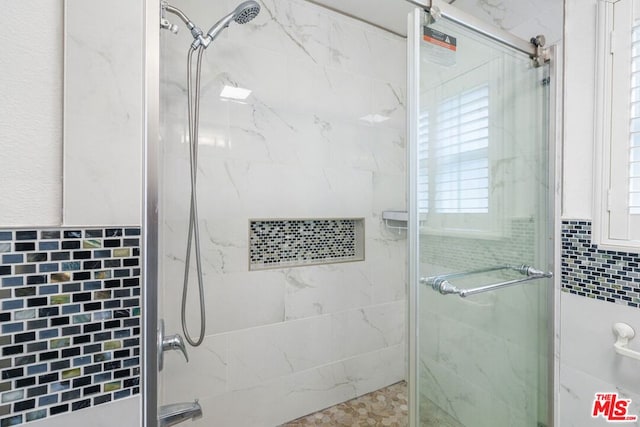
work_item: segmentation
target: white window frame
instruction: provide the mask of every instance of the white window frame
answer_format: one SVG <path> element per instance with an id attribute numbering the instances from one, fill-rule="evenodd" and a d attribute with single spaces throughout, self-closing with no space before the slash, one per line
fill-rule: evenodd
<path id="1" fill-rule="evenodd" d="M 619 0 L 616 2 L 598 1 L 597 59 L 596 80 L 595 129 L 596 141 L 594 161 L 594 211 L 592 238 L 594 244 L 609 250 L 637 252 L 640 247 L 640 215 L 629 214 L 629 156 L 630 132 L 631 36 L 634 23 L 640 19 L 640 0 Z"/>

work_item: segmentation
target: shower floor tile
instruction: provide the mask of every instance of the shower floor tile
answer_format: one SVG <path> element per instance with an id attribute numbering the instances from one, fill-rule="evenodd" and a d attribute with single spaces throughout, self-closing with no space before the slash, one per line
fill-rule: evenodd
<path id="1" fill-rule="evenodd" d="M 380 426 L 403 427 L 408 425 L 407 387 L 405 382 L 400 382 L 387 387 L 309 415 L 282 425 L 282 427 L 331 426 L 335 427 L 344 426 Z"/>

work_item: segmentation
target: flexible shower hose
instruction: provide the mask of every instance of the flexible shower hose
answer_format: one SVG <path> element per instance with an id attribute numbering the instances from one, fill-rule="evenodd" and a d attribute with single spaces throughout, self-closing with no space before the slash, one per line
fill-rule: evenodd
<path id="1" fill-rule="evenodd" d="M 198 135 L 199 123 L 199 109 L 201 65 L 204 49 L 190 47 L 188 54 L 187 69 L 187 89 L 188 111 L 190 166 L 190 172 L 191 194 L 188 232 L 181 307 L 181 320 L 184 337 L 189 344 L 196 347 L 202 343 L 205 335 L 206 316 L 204 298 L 204 291 L 200 250 L 200 239 L 198 219 L 197 186 Z M 188 290 L 192 242 L 195 248 L 195 252 L 200 314 L 200 335 L 195 341 L 189 333 L 186 318 L 186 307 Z M 198 50 L 196 69 L 195 84 L 195 91 L 192 90 L 192 67 L 193 53 Z"/>

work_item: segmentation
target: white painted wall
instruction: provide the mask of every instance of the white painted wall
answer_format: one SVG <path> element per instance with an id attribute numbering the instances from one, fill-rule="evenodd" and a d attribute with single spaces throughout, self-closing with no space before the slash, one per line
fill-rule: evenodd
<path id="1" fill-rule="evenodd" d="M 596 15 L 597 0 L 566 0 L 566 9 L 564 59 L 564 125 L 563 174 L 562 179 L 563 195 L 562 217 L 570 219 L 591 219 L 593 207 L 593 189 L 594 133 L 595 75 Z"/>
<path id="2" fill-rule="evenodd" d="M 26 0 L 2 2 L 2 12 L 0 16 L 0 69 L 0 138 L 2 150 L 0 158 L 0 226 L 39 225 L 59 225 L 61 221 L 62 199 L 62 12 L 62 0 L 53 1 Z"/>

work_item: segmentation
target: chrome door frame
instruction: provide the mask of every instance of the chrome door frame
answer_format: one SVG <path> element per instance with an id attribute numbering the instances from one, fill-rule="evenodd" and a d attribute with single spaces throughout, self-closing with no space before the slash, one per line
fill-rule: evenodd
<path id="1" fill-rule="evenodd" d="M 157 427 L 158 398 L 157 337 L 158 315 L 158 170 L 160 123 L 159 118 L 160 99 L 159 90 L 160 68 L 159 64 L 160 48 L 160 2 L 156 0 L 144 0 L 144 45 L 145 49 L 144 68 L 144 105 L 144 134 L 142 171 L 143 175 L 142 228 L 143 241 L 142 254 L 142 274 L 143 278 L 142 301 L 142 312 L 143 318 L 141 390 L 142 390 L 141 424 L 145 427 Z"/>
<path id="2" fill-rule="evenodd" d="M 407 152 L 408 189 L 408 249 L 409 261 L 408 284 L 408 373 L 409 427 L 418 427 L 418 338 L 419 334 L 418 313 L 418 288 L 420 281 L 417 257 L 419 246 L 419 218 L 417 210 L 418 149 L 417 145 L 419 100 L 420 52 L 421 29 L 430 10 L 438 17 L 443 17 L 466 28 L 484 35 L 495 41 L 540 60 L 541 50 L 531 43 L 501 29 L 481 21 L 441 0 L 405 0 L 418 7 L 408 16 L 407 47 L 407 92 L 408 96 L 407 125 L 407 138 L 409 145 Z M 551 223 L 553 238 L 549 245 L 549 260 L 554 274 L 553 289 L 549 294 L 548 305 L 549 309 L 548 388 L 548 427 L 557 426 L 558 365 L 556 358 L 559 341 L 555 332 L 559 330 L 559 287 L 561 273 L 560 246 L 561 242 L 560 195 L 560 186 L 558 178 L 561 174 L 561 144 L 563 132 L 562 119 L 562 68 L 560 47 L 552 46 L 544 50 L 545 59 L 549 64 L 550 83 L 548 113 L 548 144 L 549 184 L 548 199 L 549 207 L 548 218 Z"/>

